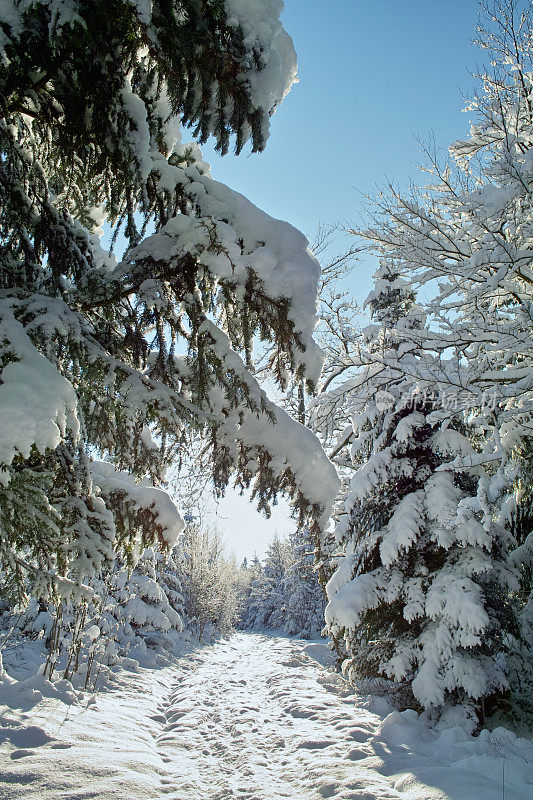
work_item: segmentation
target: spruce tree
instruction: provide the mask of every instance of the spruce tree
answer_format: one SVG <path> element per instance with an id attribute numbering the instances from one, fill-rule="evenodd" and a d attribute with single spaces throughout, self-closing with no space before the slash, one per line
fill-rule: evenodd
<path id="1" fill-rule="evenodd" d="M 287 543 L 281 540 L 276 533 L 269 547 L 261 570 L 257 576 L 252 582 L 245 615 L 245 623 L 246 627 L 258 629 L 264 628 L 279 629 L 283 628 L 286 619 L 285 592 L 285 580 L 288 561 L 288 550 Z"/>
<path id="2" fill-rule="evenodd" d="M 119 623 L 119 633 L 121 644 L 133 645 L 138 637 L 146 638 L 149 643 L 156 644 L 158 635 L 164 634 L 174 629 L 180 632 L 184 623 L 164 589 L 158 571 L 158 555 L 152 548 L 148 548 L 130 574 L 124 570 L 113 577 L 108 607 Z M 171 598 L 176 602 L 176 594 Z"/>
<path id="3" fill-rule="evenodd" d="M 287 634 L 301 638 L 309 638 L 318 637 L 324 625 L 325 593 L 319 582 L 317 571 L 315 567 L 314 547 L 308 533 L 305 529 L 297 528 L 288 538 L 288 562 L 284 580 L 285 614 L 284 630 Z"/>
<path id="4" fill-rule="evenodd" d="M 372 319 L 359 350 L 361 373 L 351 391 L 354 440 L 351 450 L 356 469 L 335 534 L 336 545 L 343 554 L 327 587 L 330 600 L 325 615 L 343 661 L 343 670 L 352 677 L 390 679 L 399 701 L 427 710 L 429 716 L 475 724 L 482 702 L 507 690 L 508 683 L 497 657 L 504 652 L 503 637 L 516 633 L 516 621 L 508 602 L 509 576 L 506 566 L 508 539 L 501 525 L 484 517 L 476 503 L 476 475 L 455 471 L 452 459 L 474 453 L 460 413 L 443 408 L 444 398 L 416 385 L 409 376 L 423 360 L 430 375 L 432 358 L 412 344 L 413 331 L 422 338 L 426 323 L 412 291 L 390 260 L 385 259 L 375 277 L 375 287 L 369 298 Z"/>
<path id="5" fill-rule="evenodd" d="M 0 8 L 0 407 L 0 556 L 8 592 L 21 600 L 27 592 L 89 598 L 92 575 L 110 567 L 117 552 L 127 563 L 152 543 L 169 550 L 176 540 L 156 526 L 150 531 L 144 523 L 154 512 L 153 504 L 135 512 L 142 531 L 131 524 L 131 505 L 124 507 L 120 490 L 105 497 L 94 478 L 90 460 L 100 458 L 140 480 L 162 487 L 166 468 L 178 458 L 193 434 L 201 436 L 211 454 L 211 471 L 216 491 L 222 492 L 232 476 L 239 486 L 250 486 L 264 511 L 279 490 L 288 493 L 311 525 L 324 526 L 337 482 L 316 441 L 270 402 L 252 374 L 253 344 L 260 337 L 276 346 L 275 378 L 283 382 L 288 371 L 314 384 L 320 369 L 321 356 L 312 339 L 319 266 L 307 251 L 304 237 L 287 224 L 269 218 L 240 195 L 212 179 L 196 142 L 212 136 L 222 154 L 232 145 L 238 154 L 249 140 L 253 152 L 265 147 L 270 116 L 296 78 L 293 43 L 280 22 L 277 2 L 243 7 L 229 0 L 153 0 L 152 4 L 105 0 L 7 2 Z M 197 141 L 183 144 L 180 126 L 189 126 Z M 112 247 L 123 239 L 123 253 L 115 255 Z M 101 236 L 104 230 L 111 236 L 111 248 Z"/>

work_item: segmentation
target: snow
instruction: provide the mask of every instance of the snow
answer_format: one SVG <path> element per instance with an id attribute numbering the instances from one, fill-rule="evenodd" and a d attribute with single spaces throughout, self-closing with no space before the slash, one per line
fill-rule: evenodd
<path id="1" fill-rule="evenodd" d="M 158 525 L 163 529 L 162 536 L 170 549 L 175 545 L 181 532 L 185 527 L 185 523 L 170 495 L 165 490 L 152 486 L 136 483 L 132 475 L 125 472 L 117 471 L 111 463 L 104 461 L 92 461 L 91 466 L 93 481 L 104 495 L 114 492 L 123 493 L 137 510 L 148 509 L 153 510 Z"/>
<path id="2" fill-rule="evenodd" d="M 21 14 L 19 9 L 13 2 L 13 0 L 0 0 L 0 22 L 10 27 L 12 34 L 16 35 L 20 31 L 21 19 Z"/>
<path id="3" fill-rule="evenodd" d="M 133 125 L 130 130 L 130 139 L 132 146 L 133 152 L 138 159 L 140 170 L 143 180 L 146 180 L 152 167 L 152 161 L 148 154 L 150 147 L 150 133 L 148 124 L 146 107 L 144 101 L 132 90 L 130 78 L 126 77 L 122 91 L 122 98 L 126 112 L 127 112 Z"/>
<path id="4" fill-rule="evenodd" d="M 292 39 L 282 26 L 279 17 L 285 4 L 280 0 L 225 0 L 226 12 L 228 16 L 228 24 L 241 26 L 244 34 L 244 43 L 247 48 L 251 48 L 257 43 L 263 54 L 262 69 L 251 76 L 249 72 L 244 77 L 251 85 L 251 99 L 256 108 L 275 109 L 282 101 L 297 80 L 297 65 L 296 54 Z"/>
<path id="5" fill-rule="evenodd" d="M 427 728 L 414 711 L 395 712 L 382 700 L 371 700 L 355 693 L 331 667 L 331 657 L 324 645 L 257 633 L 236 633 L 227 639 L 195 649 L 190 647 L 153 669 L 139 667 L 135 662 L 115 674 L 114 685 L 96 695 L 80 695 L 75 702 L 65 680 L 55 690 L 38 676 L 19 684 L 0 676 L 0 756 L 4 765 L 0 779 L 1 800 L 163 800 L 282 800 L 322 800 L 501 800 L 502 796 L 516 800 L 530 800 L 533 794 L 533 743 L 501 728 L 472 737 L 457 726 L 438 733 Z"/>
<path id="6" fill-rule="evenodd" d="M 396 561 L 400 552 L 408 550 L 416 540 L 424 526 L 424 499 L 423 492 L 413 492 L 399 501 L 388 523 L 380 545 L 380 554 L 383 565 L 389 567 Z"/>
<path id="7" fill-rule="evenodd" d="M 354 630 L 360 620 L 362 613 L 370 607 L 375 607 L 379 600 L 379 587 L 374 574 L 361 574 L 354 578 L 344 585 L 337 589 L 341 581 L 341 576 L 346 576 L 351 559 L 347 559 L 347 563 L 340 566 L 344 567 L 339 576 L 336 571 L 326 586 L 329 601 L 325 611 L 326 624 L 334 630 L 339 629 Z"/>
<path id="8" fill-rule="evenodd" d="M 33 446 L 43 455 L 47 449 L 55 449 L 68 430 L 77 438 L 79 430 L 76 393 L 69 381 L 58 372 L 50 361 L 35 348 L 20 322 L 15 319 L 11 306 L 15 301 L 7 299 L 0 302 L 0 354 L 9 360 L 0 372 L 0 483 L 8 480 L 9 473 L 2 472 L 1 468 L 9 467 L 17 455 L 29 458 Z"/>

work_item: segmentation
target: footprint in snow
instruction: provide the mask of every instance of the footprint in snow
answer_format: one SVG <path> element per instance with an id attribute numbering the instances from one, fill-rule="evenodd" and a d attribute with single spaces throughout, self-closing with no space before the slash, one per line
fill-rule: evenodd
<path id="1" fill-rule="evenodd" d="M 0 729 L 0 742 L 9 741 L 14 745 L 20 748 L 28 748 L 39 747 L 52 741 L 52 737 L 47 734 L 42 728 L 35 726 L 27 726 L 29 727 L 5 728 Z"/>
<path id="2" fill-rule="evenodd" d="M 372 754 L 360 748 L 354 748 L 348 753 L 347 758 L 353 761 L 361 760 L 367 758 Z"/>
<path id="3" fill-rule="evenodd" d="M 293 717 L 296 718 L 309 719 L 316 718 L 315 712 L 311 710 L 297 709 L 299 708 L 293 709 L 291 708 L 286 711 Z"/>
<path id="4" fill-rule="evenodd" d="M 10 755 L 12 760 L 17 760 L 26 756 L 35 755 L 35 750 L 19 749 L 13 751 Z"/>
<path id="5" fill-rule="evenodd" d="M 322 785 L 319 789 L 320 795 L 324 798 L 331 798 L 336 794 L 339 787 L 336 783 L 328 783 Z"/>
<path id="6" fill-rule="evenodd" d="M 349 734 L 350 738 L 358 742 L 367 742 L 372 735 L 371 731 L 359 728 L 354 728 Z"/>
<path id="7" fill-rule="evenodd" d="M 327 748 L 335 743 L 331 740 L 327 740 L 317 741 L 312 740 L 310 741 L 305 741 L 298 744 L 298 749 L 310 749 L 308 750 L 322 749 Z"/>

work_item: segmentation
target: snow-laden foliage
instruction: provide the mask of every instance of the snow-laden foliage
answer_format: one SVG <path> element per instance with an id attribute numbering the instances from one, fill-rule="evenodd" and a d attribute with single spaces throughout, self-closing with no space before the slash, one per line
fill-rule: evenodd
<path id="1" fill-rule="evenodd" d="M 41 670 L 47 679 L 65 678 L 77 687 L 95 689 L 100 680 L 117 661 L 125 656 L 144 659 L 148 654 L 163 650 L 171 652 L 188 633 L 183 632 L 186 621 L 178 568 L 172 557 L 148 547 L 130 572 L 115 565 L 115 569 L 89 581 L 93 594 L 80 602 L 68 601 L 62 598 L 46 603 L 41 599 L 31 598 L 27 607 L 18 614 L 8 607 L 2 621 L 4 625 L 10 625 L 15 636 L 24 640 L 30 639 L 40 643 L 43 662 Z"/>
<path id="2" fill-rule="evenodd" d="M 246 628 L 256 629 L 269 628 L 284 631 L 287 635 L 303 638 L 318 637 L 324 625 L 324 612 L 325 598 L 315 567 L 315 551 L 309 532 L 304 529 L 297 529 L 284 541 L 276 535 L 270 545 L 263 564 L 256 557 L 248 569 L 248 590 L 244 599 L 241 623 Z"/>
<path id="3" fill-rule="evenodd" d="M 424 319 L 409 288 L 392 267 L 386 265 L 379 269 L 371 299 L 373 324 L 365 330 L 359 353 L 369 366 L 361 366 L 357 388 L 352 387 L 352 457 L 356 468 L 335 533 L 335 546 L 344 555 L 335 557 L 336 571 L 326 586 L 329 599 L 325 617 L 331 633 L 345 656 L 342 669 L 352 677 L 390 678 L 399 686 L 409 686 L 415 701 L 427 709 L 447 707 L 495 694 L 507 687 L 507 680 L 495 656 L 501 652 L 504 633 L 516 633 L 506 593 L 517 588 L 516 578 L 505 566 L 511 542 L 503 526 L 482 518 L 476 496 L 476 479 L 455 471 L 449 457 L 474 450 L 465 435 L 465 426 L 454 418 L 443 431 L 433 402 L 424 397 L 407 375 L 420 356 L 404 346 L 403 331 L 423 330 Z M 394 370 L 378 362 L 394 354 Z"/>
<path id="4" fill-rule="evenodd" d="M 222 153 L 233 143 L 238 153 L 249 139 L 254 151 L 264 148 L 269 117 L 290 88 L 296 73 L 293 43 L 279 22 L 280 1 L 228 0 L 130 2 L 91 0 L 19 2 L 7 0 L 0 5 L 0 201 L 0 371 L 0 474 L 1 556 L 9 593 L 21 598 L 27 590 L 43 597 L 49 591 L 80 598 L 78 586 L 111 564 L 117 552 L 131 564 L 146 545 L 172 546 L 179 526 L 161 517 L 162 495 L 147 491 L 147 482 L 160 489 L 168 466 L 186 449 L 191 430 L 200 434 L 210 449 L 214 486 L 221 492 L 232 476 L 239 485 L 251 485 L 262 509 L 283 490 L 318 529 L 327 519 L 338 481 L 314 437 L 273 406 L 253 376 L 253 344 L 259 337 L 275 344 L 275 378 L 282 384 L 291 372 L 314 384 L 321 369 L 321 354 L 311 338 L 316 316 L 315 299 L 319 270 L 303 236 L 288 224 L 270 218 L 237 193 L 212 179 L 196 143 L 182 144 L 181 125 L 191 126 L 200 143 L 212 135 Z M 111 242 L 125 240 L 123 256 L 116 258 L 101 231 L 112 231 Z M 118 485 L 127 472 L 146 487 L 137 493 Z M 114 478 L 91 467 L 92 459 L 113 464 Z"/>
<path id="5" fill-rule="evenodd" d="M 115 511 L 115 526 L 117 534 L 126 542 L 126 550 L 130 558 L 130 563 L 135 563 L 144 549 L 145 543 L 153 538 L 153 532 L 157 530 L 159 538 L 169 551 L 177 542 L 179 536 L 186 525 L 174 502 L 166 491 L 143 483 L 136 483 L 130 473 L 118 472 L 109 462 L 92 461 L 90 466 L 93 483 L 99 491 L 101 497 L 111 509 Z"/>
<path id="6" fill-rule="evenodd" d="M 532 68 L 531 20 L 527 8 L 521 15 L 517 2 L 496 2 L 490 28 L 481 29 L 481 39 L 494 63 L 492 72 L 482 75 L 482 91 L 471 104 L 477 118 L 466 141 L 454 144 L 444 165 L 430 153 L 430 184 L 406 197 L 395 191 L 377 198 L 372 226 L 357 233 L 373 246 L 381 262 L 367 303 L 373 319 L 349 352 L 337 360 L 340 376 L 350 370 L 351 377 L 328 387 L 313 409 L 314 425 L 325 439 L 333 439 L 332 454 L 352 475 L 351 484 L 338 509 L 338 523 L 330 546 L 327 621 L 345 669 L 353 676 L 389 679 L 405 703 L 415 700 L 432 716 L 457 721 L 462 715 L 474 720 L 504 696 L 513 698 L 521 683 L 516 654 L 531 653 L 529 618 L 531 582 L 531 411 L 533 377 L 531 263 L 533 163 Z M 427 299 L 423 309 L 414 301 L 417 291 Z"/>
<path id="7" fill-rule="evenodd" d="M 41 670 L 50 681 L 65 678 L 76 687 L 96 689 L 116 662 L 130 663 L 132 659 L 151 664 L 157 663 L 158 654 L 167 657 L 191 640 L 209 641 L 232 630 L 239 614 L 248 581 L 248 573 L 236 566 L 235 559 L 225 557 L 221 537 L 191 522 L 186 528 L 170 555 L 147 547 L 129 571 L 124 564 L 116 563 L 112 569 L 90 580 L 92 595 L 78 603 L 60 599 L 46 603 L 41 599 L 31 598 L 27 607 L 14 612 L 9 603 L 0 605 L 0 623 L 4 642 L 11 637 L 20 642 L 34 641 L 40 646 L 43 663 Z M 131 476 L 118 476 L 113 472 L 113 483 L 133 485 Z M 154 491 L 153 487 L 136 486 L 141 491 Z M 101 472 L 109 472 L 109 464 L 100 465 Z"/>
<path id="8" fill-rule="evenodd" d="M 110 593 L 112 600 L 110 607 L 118 623 L 120 646 L 130 645 L 137 636 L 146 637 L 160 632 L 165 633 L 174 628 L 181 632 L 183 621 L 174 605 L 176 601 L 181 605 L 181 596 L 176 592 L 170 599 L 165 591 L 159 572 L 161 557 L 149 547 L 130 575 L 124 570 L 117 573 L 112 579 Z M 166 579 L 172 581 L 176 590 L 178 583 L 175 566 L 172 561 L 165 565 Z"/>

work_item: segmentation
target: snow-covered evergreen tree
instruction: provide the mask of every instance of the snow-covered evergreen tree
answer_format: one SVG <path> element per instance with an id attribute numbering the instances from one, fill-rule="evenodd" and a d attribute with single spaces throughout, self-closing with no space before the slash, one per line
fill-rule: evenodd
<path id="1" fill-rule="evenodd" d="M 220 0 L 139 3 L 99 0 L 18 2 L 7 0 L 0 7 L 1 182 L 0 253 L 0 480 L 1 558 L 8 592 L 20 599 L 24 594 L 91 597 L 87 584 L 96 573 L 110 568 L 116 553 L 132 563 L 145 546 L 157 544 L 170 550 L 177 539 L 171 531 L 130 525 L 131 505 L 125 507 L 121 490 L 106 495 L 91 471 L 91 458 L 109 460 L 117 471 L 161 486 L 166 470 L 186 444 L 189 430 L 198 431 L 210 448 L 214 487 L 222 492 L 232 474 L 240 486 L 253 485 L 253 493 L 264 510 L 279 490 L 288 493 L 317 529 L 326 523 L 337 480 L 313 436 L 270 402 L 250 371 L 255 334 L 276 344 L 275 377 L 282 382 L 291 371 L 312 384 L 318 377 L 322 358 L 312 340 L 319 269 L 303 236 L 287 224 L 268 217 L 240 195 L 212 179 L 196 143 L 182 143 L 180 125 L 191 126 L 200 143 L 212 135 L 223 154 L 233 142 L 238 153 L 249 139 L 253 150 L 262 150 L 267 139 L 270 115 L 289 90 L 297 74 L 294 49 L 279 20 L 279 0 L 251 3 Z M 125 238 L 125 252 L 118 260 L 100 237 L 104 227 Z"/>
<path id="2" fill-rule="evenodd" d="M 108 606 L 119 623 L 121 645 L 132 644 L 138 635 L 143 638 L 152 637 L 151 641 L 156 642 L 158 632 L 164 634 L 174 629 L 180 631 L 183 625 L 181 618 L 164 589 L 158 573 L 158 556 L 152 548 L 148 548 L 131 573 L 123 570 L 113 576 Z M 177 595 L 173 595 L 174 602 Z"/>
<path id="3" fill-rule="evenodd" d="M 287 543 L 276 534 L 269 547 L 261 569 L 255 568 L 256 574 L 250 585 L 250 591 L 243 617 L 243 623 L 245 627 L 258 629 L 265 628 L 279 629 L 283 628 L 286 618 L 286 611 L 285 580 L 289 557 L 289 549 Z"/>
<path id="4" fill-rule="evenodd" d="M 178 557 L 177 553 L 180 546 L 179 541 L 170 556 L 154 550 L 156 581 L 164 592 L 170 606 L 182 618 L 185 616 L 184 607 L 183 588 L 181 584 L 179 573 Z"/>
<path id="5" fill-rule="evenodd" d="M 324 626 L 325 593 L 319 582 L 316 568 L 313 543 L 305 529 L 297 528 L 295 532 L 288 537 L 288 563 L 286 568 L 283 586 L 285 600 L 284 629 L 287 634 L 301 638 L 311 638 L 319 636 Z"/>
<path id="6" fill-rule="evenodd" d="M 251 561 L 246 563 L 246 568 L 243 564 L 243 572 L 245 569 L 245 576 L 246 580 L 242 597 L 242 605 L 239 618 L 239 624 L 244 628 L 252 628 L 255 616 L 255 610 L 252 610 L 252 598 L 254 597 L 262 575 L 263 570 L 263 566 L 256 553 Z"/>
<path id="7" fill-rule="evenodd" d="M 248 582 L 248 589 L 243 599 L 243 611 L 241 615 L 241 624 L 246 628 L 256 629 L 267 628 L 282 630 L 289 635 L 307 638 L 319 636 L 324 624 L 325 593 L 320 585 L 315 564 L 315 544 L 307 530 L 299 528 L 284 541 L 276 534 L 268 549 L 263 564 L 255 557 L 249 569 Z"/>
<path id="8" fill-rule="evenodd" d="M 423 345 L 438 355 L 430 381 L 471 410 L 470 429 L 483 455 L 478 460 L 485 468 L 493 514 L 499 514 L 507 525 L 518 500 L 529 504 L 523 485 L 529 459 L 532 432 L 531 383 L 533 364 L 531 296 L 531 209 L 533 122 L 531 103 L 533 54 L 531 4 L 514 0 L 497 0 L 488 8 L 479 31 L 479 42 L 489 55 L 491 66 L 480 76 L 483 86 L 470 105 L 476 116 L 468 137 L 450 147 L 451 158 L 442 162 L 431 152 L 427 171 L 433 182 L 408 198 L 395 192 L 379 201 L 374 225 L 364 233 L 380 251 L 396 259 L 407 279 L 431 296 L 428 306 L 431 333 Z M 428 376 L 419 371 L 413 377 L 427 383 Z M 410 342 L 420 344 L 415 334 Z"/>
<path id="9" fill-rule="evenodd" d="M 418 361 L 425 360 L 428 370 L 432 363 L 409 342 L 409 331 L 424 329 L 424 317 L 408 285 L 386 260 L 376 274 L 375 288 L 370 297 L 373 325 L 366 329 L 359 354 L 362 364 L 358 387 L 351 388 L 354 437 L 352 452 L 356 469 L 335 535 L 337 544 L 344 554 L 327 588 L 330 599 L 325 615 L 335 640 L 342 640 L 343 670 L 355 677 L 391 678 L 398 688 L 407 688 L 419 704 L 430 711 L 460 705 L 474 712 L 479 700 L 501 692 L 508 684 L 496 657 L 503 652 L 502 636 L 515 632 L 508 602 L 507 538 L 501 526 L 485 523 L 474 506 L 476 482 L 467 474 L 458 474 L 447 463 L 451 457 L 474 452 L 459 418 L 448 418 L 444 428 L 437 410 L 443 398 L 420 392 L 409 376 Z"/>
<path id="10" fill-rule="evenodd" d="M 482 41 L 494 61 L 494 72 L 483 75 L 483 91 L 472 104 L 479 116 L 467 141 L 453 145 L 451 161 L 443 165 L 433 157 L 429 170 L 435 183 L 407 197 L 394 193 L 376 200 L 375 224 L 360 233 L 374 244 L 382 262 L 371 302 L 376 325 L 370 327 L 350 364 L 360 372 L 354 380 L 331 390 L 326 402 L 344 409 L 351 405 L 348 433 L 339 444 L 349 448 L 356 472 L 336 534 L 338 550 L 331 557 L 337 569 L 327 588 L 331 600 L 326 614 L 348 669 L 360 674 L 385 675 L 406 685 L 423 707 L 440 712 L 457 702 L 478 715 L 488 699 L 513 689 L 510 662 L 519 642 L 518 620 L 531 576 L 530 499 L 526 490 L 531 434 L 530 383 L 533 366 L 531 359 L 531 173 L 528 155 L 531 148 L 531 21 L 528 7 L 504 0 L 494 4 L 491 28 L 481 28 Z M 428 298 L 425 324 L 412 324 L 412 314 L 400 315 L 391 291 L 383 293 L 384 268 L 399 278 L 398 290 L 407 296 L 421 286 Z M 392 320 L 382 316 L 385 308 L 394 310 Z"/>

